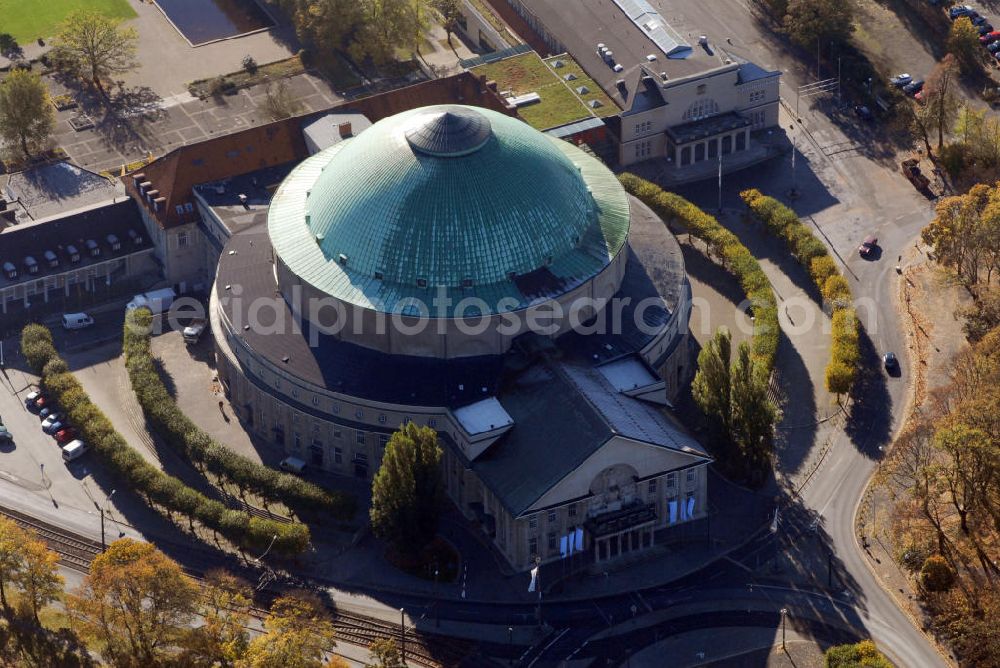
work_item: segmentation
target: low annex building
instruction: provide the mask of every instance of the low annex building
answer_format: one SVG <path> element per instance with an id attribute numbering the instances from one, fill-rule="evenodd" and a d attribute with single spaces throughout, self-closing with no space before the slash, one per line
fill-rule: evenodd
<path id="1" fill-rule="evenodd" d="M 575 555 L 576 566 L 609 561 L 707 532 L 707 453 L 671 416 L 666 408 L 692 373 L 688 328 L 692 298 L 679 246 L 660 219 L 626 194 L 607 167 L 571 144 L 543 134 L 506 114 L 479 107 L 447 105 L 420 108 L 388 117 L 287 167 L 265 168 L 256 184 L 276 183 L 271 200 L 239 213 L 212 207 L 213 184 L 194 189 L 206 212 L 226 228 L 209 305 L 219 377 L 246 428 L 319 468 L 369 480 L 376 471 L 390 434 L 408 421 L 436 428 L 444 446 L 443 471 L 450 497 L 465 515 L 477 522 L 514 569 Z"/>

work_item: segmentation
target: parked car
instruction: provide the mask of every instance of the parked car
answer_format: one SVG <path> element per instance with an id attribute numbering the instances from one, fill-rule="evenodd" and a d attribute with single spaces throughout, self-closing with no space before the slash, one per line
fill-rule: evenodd
<path id="1" fill-rule="evenodd" d="M 1000 39 L 1000 31 L 994 31 L 990 32 L 987 32 L 981 35 L 979 39 L 980 42 L 987 45 L 992 43 L 998 39 Z"/>
<path id="2" fill-rule="evenodd" d="M 977 27 L 980 36 L 988 34 L 994 31 L 994 28 L 992 24 L 987 22 L 987 23 L 982 24 Z"/>
<path id="3" fill-rule="evenodd" d="M 894 86 L 898 87 L 902 87 L 908 84 L 912 81 L 912 76 L 907 73 L 902 73 L 894 76 L 888 81 Z"/>
<path id="4" fill-rule="evenodd" d="M 62 456 L 65 461 L 72 461 L 80 457 L 87 452 L 88 448 L 84 442 L 80 440 L 74 440 L 62 447 Z"/>
<path id="5" fill-rule="evenodd" d="M 54 436 L 57 432 L 62 430 L 68 426 L 67 424 L 62 421 L 56 421 L 51 423 L 48 428 L 44 429 L 44 432 L 50 435 Z"/>
<path id="6" fill-rule="evenodd" d="M 13 442 L 13 437 L 0 418 L 0 443 L 9 443 Z"/>
<path id="7" fill-rule="evenodd" d="M 988 20 L 985 16 L 979 15 L 974 12 L 975 16 L 969 15 L 969 16 L 974 26 L 981 26 L 987 24 Z"/>
<path id="8" fill-rule="evenodd" d="M 854 106 L 854 113 L 862 120 L 870 122 L 874 120 L 874 116 L 871 111 L 867 106 L 859 105 Z"/>
<path id="9" fill-rule="evenodd" d="M 883 362 L 885 369 L 891 371 L 897 369 L 899 365 L 898 360 L 896 356 L 893 352 L 886 352 L 883 356 Z"/>
<path id="10" fill-rule="evenodd" d="M 71 330 L 83 329 L 94 324 L 94 319 L 89 315 L 85 313 L 68 313 L 62 315 L 62 325 L 64 329 Z"/>
<path id="11" fill-rule="evenodd" d="M 28 409 L 37 413 L 50 406 L 52 402 L 48 397 L 42 394 L 28 404 Z"/>
<path id="12" fill-rule="evenodd" d="M 1000 38 L 988 44 L 986 47 L 991 53 L 996 53 L 1000 48 Z"/>
<path id="13" fill-rule="evenodd" d="M 26 406 L 33 406 L 35 401 L 44 394 L 39 390 L 35 390 L 30 392 L 24 397 L 24 401 Z"/>
<path id="14" fill-rule="evenodd" d="M 50 428 L 53 423 L 62 421 L 64 417 L 62 413 L 58 412 L 53 412 L 47 416 L 45 416 L 41 423 L 42 430 L 48 433 L 48 429 Z"/>
<path id="15" fill-rule="evenodd" d="M 902 88 L 903 92 L 909 95 L 913 95 L 918 92 L 922 90 L 925 82 L 921 79 L 913 80 Z"/>
<path id="16" fill-rule="evenodd" d="M 55 439 L 58 444 L 62 445 L 68 443 L 76 438 L 76 433 L 74 429 L 70 427 L 62 429 L 55 433 Z"/>
<path id="17" fill-rule="evenodd" d="M 968 16 L 972 14 L 978 14 L 970 5 L 961 5 L 959 6 L 954 6 L 949 9 L 949 18 L 954 21 L 963 16 Z"/>
<path id="18" fill-rule="evenodd" d="M 876 250 L 878 241 L 874 235 L 870 235 L 864 239 L 864 240 L 858 249 L 859 255 L 862 257 L 867 258 L 873 254 Z"/>
<path id="19" fill-rule="evenodd" d="M 922 104 L 924 103 L 924 92 L 922 89 L 913 95 L 913 98 L 917 103 Z"/>

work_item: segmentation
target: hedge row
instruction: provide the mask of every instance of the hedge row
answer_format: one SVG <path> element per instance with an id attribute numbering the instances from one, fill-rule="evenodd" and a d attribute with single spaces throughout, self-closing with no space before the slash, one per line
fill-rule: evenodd
<path id="1" fill-rule="evenodd" d="M 776 300 L 770 283 L 756 259 L 734 234 L 724 227 L 713 217 L 680 196 L 663 190 L 659 186 L 626 172 L 618 177 L 626 190 L 648 206 L 667 223 L 676 223 L 708 245 L 711 254 L 720 259 L 724 267 L 737 278 L 747 298 L 753 306 L 754 317 L 753 356 L 757 368 L 769 375 L 773 367 L 779 340 L 779 331 Z"/>
<path id="2" fill-rule="evenodd" d="M 216 532 L 240 547 L 255 550 L 266 549 L 276 535 L 273 549 L 285 554 L 300 554 L 310 545 L 309 528 L 300 523 L 288 523 L 255 517 L 244 511 L 232 509 L 220 502 L 209 498 L 152 465 L 130 446 L 98 407 L 92 401 L 54 348 L 50 331 L 42 325 L 30 324 L 22 330 L 21 348 L 29 364 L 42 377 L 42 386 L 58 403 L 95 454 L 111 469 L 152 504 L 156 504 L 170 512 L 175 512 Z"/>
<path id="3" fill-rule="evenodd" d="M 754 217 L 761 221 L 769 232 L 783 239 L 792 255 L 806 270 L 824 300 L 831 305 L 833 312 L 833 322 L 831 358 L 826 369 L 826 384 L 829 391 L 841 394 L 849 392 L 854 383 L 860 356 L 858 337 L 858 323 L 855 311 L 851 305 L 852 297 L 850 286 L 847 280 L 841 273 L 826 247 L 799 218 L 795 212 L 774 198 L 763 195 L 758 189 L 748 189 L 739 194 Z"/>
<path id="4" fill-rule="evenodd" d="M 148 421 L 168 445 L 189 459 L 202 465 L 209 471 L 243 489 L 249 490 L 270 502 L 279 502 L 293 508 L 324 511 L 341 520 L 350 519 L 354 512 L 353 498 L 343 493 L 334 494 L 293 475 L 275 470 L 236 453 L 213 439 L 196 425 L 181 411 L 163 383 L 155 365 L 150 346 L 150 337 L 152 317 L 149 309 L 136 309 L 127 313 L 124 330 L 123 345 L 126 364 L 132 387 Z"/>

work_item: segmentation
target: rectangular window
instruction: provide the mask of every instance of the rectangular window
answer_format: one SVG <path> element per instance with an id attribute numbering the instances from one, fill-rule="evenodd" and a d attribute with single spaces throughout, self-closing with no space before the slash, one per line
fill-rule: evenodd
<path id="1" fill-rule="evenodd" d="M 547 543 L 549 552 L 554 552 L 557 546 L 556 539 L 556 532 L 549 532 L 547 535 Z"/>
<path id="2" fill-rule="evenodd" d="M 686 473 L 686 481 L 689 486 L 694 483 L 696 479 L 697 473 L 696 469 L 689 469 Z"/>
<path id="3" fill-rule="evenodd" d="M 359 445 L 365 445 L 366 441 L 365 436 L 366 438 L 366 433 L 360 430 L 356 430 L 356 443 Z"/>
<path id="4" fill-rule="evenodd" d="M 382 448 L 386 447 L 387 444 L 389 440 L 389 436 L 385 434 L 380 434 L 379 437 L 379 444 Z"/>
<path id="5" fill-rule="evenodd" d="M 190 242 L 189 233 L 187 232 L 181 232 L 177 234 L 177 247 L 184 247 L 188 246 Z"/>
<path id="6" fill-rule="evenodd" d="M 334 450 L 334 459 L 336 464 L 342 464 L 342 449 L 337 446 Z"/>
<path id="7" fill-rule="evenodd" d="M 666 475 L 666 487 L 671 488 L 675 487 L 676 483 L 676 472 L 671 472 Z"/>
<path id="8" fill-rule="evenodd" d="M 533 530 L 538 528 L 538 519 L 537 515 L 531 515 L 528 520 L 528 527 Z"/>
<path id="9" fill-rule="evenodd" d="M 648 492 L 650 494 L 656 494 L 657 483 L 656 479 L 650 479 L 647 484 Z"/>
<path id="10" fill-rule="evenodd" d="M 367 464 L 368 458 L 366 453 L 356 452 L 354 455 L 354 461 L 358 463 L 362 463 Z"/>
<path id="11" fill-rule="evenodd" d="M 568 507 L 568 512 L 567 510 L 568 517 L 573 518 L 577 517 L 576 516 L 576 504 L 570 504 Z"/>
<path id="12" fill-rule="evenodd" d="M 556 511 L 552 510 L 551 509 L 548 513 L 547 518 L 549 524 L 554 524 L 557 520 L 557 515 Z"/>
<path id="13" fill-rule="evenodd" d="M 528 540 L 528 550 L 529 554 L 533 557 L 537 555 L 538 551 L 537 546 L 537 538 L 533 537 Z"/>

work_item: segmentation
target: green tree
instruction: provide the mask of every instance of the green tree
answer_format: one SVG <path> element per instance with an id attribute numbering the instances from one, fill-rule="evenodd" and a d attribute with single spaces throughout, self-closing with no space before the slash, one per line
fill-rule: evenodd
<path id="1" fill-rule="evenodd" d="M 206 576 L 199 609 L 203 624 L 186 634 L 181 644 L 183 650 L 179 663 L 192 666 L 216 666 L 227 668 L 234 666 L 245 654 L 249 645 L 249 633 L 247 629 L 253 607 L 253 591 L 245 581 L 224 571 L 210 571 Z"/>
<path id="2" fill-rule="evenodd" d="M 427 28 L 425 5 L 426 0 L 361 0 L 362 10 L 362 21 L 348 51 L 358 60 L 370 59 L 377 64 L 383 64 L 395 60 L 397 50 L 407 53 L 416 53 L 419 49 L 420 42 Z"/>
<path id="3" fill-rule="evenodd" d="M 730 399 L 731 387 L 730 375 L 731 355 L 731 336 L 728 330 L 722 326 L 699 353 L 697 360 L 697 370 L 692 383 L 692 394 L 702 412 L 718 421 L 718 425 L 727 435 L 730 429 L 731 409 Z"/>
<path id="4" fill-rule="evenodd" d="M 373 480 L 370 516 L 372 527 L 377 535 L 387 540 L 402 554 L 415 555 L 432 540 L 436 532 L 444 497 L 443 482 L 440 469 L 441 450 L 435 430 L 429 427 L 421 427 L 409 422 L 391 436 L 386 446 L 381 465 Z"/>
<path id="5" fill-rule="evenodd" d="M 460 22 L 463 17 L 461 0 L 432 0 L 432 7 L 440 14 L 442 21 L 442 25 L 446 31 L 449 45 L 452 46 L 452 35 L 461 26 Z"/>
<path id="6" fill-rule="evenodd" d="M 184 575 L 180 567 L 151 544 L 122 538 L 109 545 L 107 551 L 95 558 L 79 592 L 67 596 L 67 604 L 71 615 L 85 634 L 98 639 L 103 657 L 116 666 L 162 665 L 177 642 L 186 633 L 196 611 L 198 592 L 197 586 Z"/>
<path id="7" fill-rule="evenodd" d="M 980 62 L 981 48 L 978 30 L 968 17 L 961 17 L 952 23 L 947 40 L 947 51 L 957 59 L 963 70 L 971 70 Z"/>
<path id="8" fill-rule="evenodd" d="M 35 538 L 29 538 L 21 545 L 22 567 L 15 577 L 15 581 L 23 593 L 25 603 L 37 624 L 39 620 L 38 613 L 45 606 L 59 598 L 63 590 L 64 580 L 58 571 L 59 556 L 49 549 L 45 543 Z"/>
<path id="9" fill-rule="evenodd" d="M 365 668 L 405 668 L 399 649 L 395 641 L 390 638 L 383 638 L 373 641 L 369 646 L 370 658 Z"/>
<path id="10" fill-rule="evenodd" d="M 732 412 L 731 424 L 732 439 L 739 448 L 754 474 L 762 477 L 769 465 L 773 449 L 774 424 L 776 417 L 776 408 L 768 397 L 768 379 L 766 375 L 758 372 L 751 357 L 751 349 L 748 341 L 738 345 L 737 354 L 730 373 L 731 381 L 730 403 Z"/>
<path id="11" fill-rule="evenodd" d="M 46 86 L 38 75 L 28 70 L 14 69 L 0 85 L 0 135 L 5 141 L 19 146 L 26 157 L 30 157 L 32 150 L 45 144 L 54 130 L 55 124 L 55 117 Z"/>
<path id="12" fill-rule="evenodd" d="M 53 57 L 58 67 L 95 85 L 102 94 L 106 95 L 103 80 L 133 70 L 137 64 L 135 58 L 138 35 L 135 29 L 122 27 L 120 20 L 106 17 L 96 11 L 77 11 L 68 16 L 54 42 Z"/>
<path id="13" fill-rule="evenodd" d="M 792 41 L 805 48 L 815 50 L 818 44 L 825 46 L 834 41 L 845 42 L 852 33 L 855 10 L 853 0 L 789 0 L 783 24 L 785 29 Z"/>
<path id="14" fill-rule="evenodd" d="M 335 646 L 335 632 L 333 624 L 321 603 L 316 597 L 304 592 L 296 592 L 274 600 L 264 624 L 265 632 L 251 641 L 243 659 L 237 664 L 241 668 L 318 668 L 322 667 L 324 654 Z"/>

